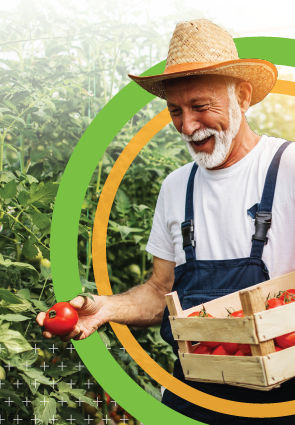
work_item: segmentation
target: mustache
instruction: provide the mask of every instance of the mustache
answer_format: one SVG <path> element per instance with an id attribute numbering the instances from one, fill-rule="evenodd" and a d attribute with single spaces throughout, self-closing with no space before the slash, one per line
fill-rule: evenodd
<path id="1" fill-rule="evenodd" d="M 181 133 L 181 136 L 184 141 L 189 142 L 198 142 L 203 140 L 204 139 L 213 135 L 218 135 L 219 133 L 218 131 L 214 129 L 207 128 L 205 129 L 197 130 L 190 136 L 183 133 Z"/>

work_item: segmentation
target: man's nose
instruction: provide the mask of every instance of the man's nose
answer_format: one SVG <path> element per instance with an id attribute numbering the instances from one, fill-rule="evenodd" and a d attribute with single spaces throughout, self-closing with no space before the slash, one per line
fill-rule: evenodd
<path id="1" fill-rule="evenodd" d="M 183 113 L 182 120 L 182 126 L 181 130 L 183 134 L 190 136 L 197 130 L 201 128 L 201 126 L 200 122 L 195 114 L 187 113 Z"/>

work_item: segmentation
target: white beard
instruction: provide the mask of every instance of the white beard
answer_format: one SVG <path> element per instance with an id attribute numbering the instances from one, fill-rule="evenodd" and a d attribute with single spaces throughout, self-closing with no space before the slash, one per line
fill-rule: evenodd
<path id="1" fill-rule="evenodd" d="M 199 166 L 209 169 L 216 167 L 224 162 L 229 152 L 233 140 L 237 134 L 240 128 L 242 116 L 240 108 L 235 93 L 235 88 L 232 83 L 228 88 L 229 106 L 228 110 L 229 116 L 229 128 L 225 131 L 218 131 L 214 129 L 208 128 L 196 131 L 191 137 L 182 133 L 181 132 L 182 139 L 186 142 L 187 148 L 193 159 Z M 200 141 L 214 134 L 215 142 L 213 150 L 211 154 L 204 152 L 195 152 L 190 142 L 193 141 Z"/>

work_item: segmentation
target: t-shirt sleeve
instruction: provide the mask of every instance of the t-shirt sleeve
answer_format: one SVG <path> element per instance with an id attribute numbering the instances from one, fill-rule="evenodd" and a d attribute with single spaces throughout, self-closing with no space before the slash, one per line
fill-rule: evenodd
<path id="1" fill-rule="evenodd" d="M 175 257 L 174 248 L 172 241 L 171 235 L 167 226 L 167 216 L 166 211 L 167 207 L 165 204 L 165 194 L 166 180 L 164 180 L 158 198 L 155 210 L 152 227 L 146 248 L 146 251 L 154 256 L 170 261 L 175 261 Z"/>

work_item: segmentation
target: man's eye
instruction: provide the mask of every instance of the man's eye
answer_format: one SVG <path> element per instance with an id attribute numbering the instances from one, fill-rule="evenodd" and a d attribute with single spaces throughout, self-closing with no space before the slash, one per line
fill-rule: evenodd
<path id="1" fill-rule="evenodd" d="M 209 107 L 209 105 L 208 104 L 205 104 L 201 105 L 193 105 L 193 107 L 191 107 L 195 110 L 200 111 L 206 111 Z"/>
<path id="2" fill-rule="evenodd" d="M 182 112 L 178 109 L 171 109 L 169 110 L 170 114 L 176 115 Z"/>

